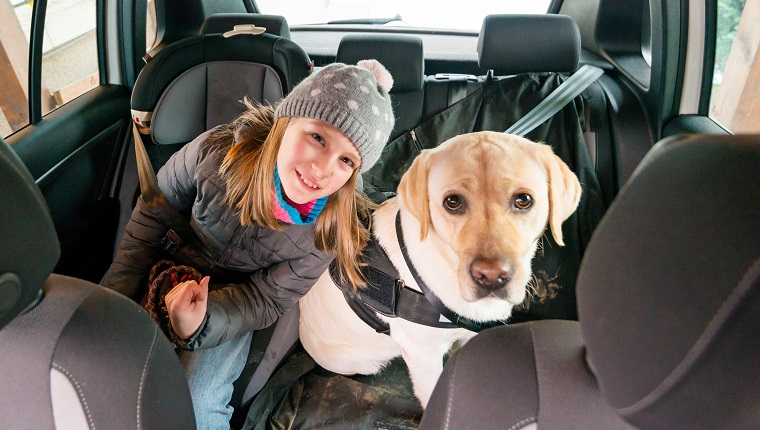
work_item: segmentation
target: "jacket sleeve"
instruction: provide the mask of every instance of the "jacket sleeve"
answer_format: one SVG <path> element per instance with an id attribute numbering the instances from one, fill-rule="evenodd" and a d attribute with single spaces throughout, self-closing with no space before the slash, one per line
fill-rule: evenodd
<path id="1" fill-rule="evenodd" d="M 189 340 L 179 342 L 179 346 L 185 350 L 207 349 L 216 346 L 241 333 L 262 329 L 274 323 L 278 317 L 293 307 L 300 298 L 304 296 L 326 270 L 332 260 L 332 255 L 311 253 L 299 259 L 278 263 L 270 267 L 259 270 L 251 274 L 249 283 L 232 284 L 210 291 L 206 318 L 197 332 Z"/>
<path id="2" fill-rule="evenodd" d="M 102 280 L 99 284 L 116 291 L 139 303 L 147 290 L 147 281 L 149 272 L 153 264 L 157 262 L 160 254 L 161 240 L 169 229 L 161 221 L 154 217 L 140 196 L 127 224 L 115 258 Z"/>
<path id="3" fill-rule="evenodd" d="M 158 260 L 161 254 L 161 241 L 169 228 L 152 213 L 140 195 L 127 225 L 114 260 L 99 284 L 125 295 L 139 303 L 147 290 L 147 280 L 150 269 Z M 196 185 L 195 170 L 199 160 L 200 146 L 210 132 L 201 135 L 175 153 L 159 171 L 157 175 L 159 187 L 173 206 L 181 211 L 186 211 L 191 207 L 196 195 Z"/>

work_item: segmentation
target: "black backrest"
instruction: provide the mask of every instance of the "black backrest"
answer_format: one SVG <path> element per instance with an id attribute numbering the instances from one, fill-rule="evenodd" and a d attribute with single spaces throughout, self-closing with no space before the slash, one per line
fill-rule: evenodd
<path id="1" fill-rule="evenodd" d="M 760 421 L 760 365 L 760 214 L 760 136 L 722 136 L 688 135 L 663 140 L 650 151 L 612 204 L 589 245 L 578 280 L 579 315 L 588 351 L 588 358 L 606 398 L 619 414 L 635 425 L 644 428 L 757 428 Z"/>
<path id="2" fill-rule="evenodd" d="M 517 73 L 528 69 L 532 72 L 506 76 L 456 77 L 449 82 L 448 77 L 427 79 L 425 91 L 428 106 L 423 110 L 437 113 L 411 129 L 414 133 L 404 133 L 389 142 L 376 165 L 364 175 L 365 189 L 371 191 L 394 192 L 403 174 L 421 150 L 434 147 L 459 134 L 477 131 L 504 131 L 534 108 L 567 78 L 559 72 L 573 71 L 577 66 L 580 53 L 579 29 L 570 17 L 555 15 L 498 15 L 485 18 L 478 45 L 481 66 L 500 73 Z M 548 318 L 576 319 L 575 282 L 584 248 L 606 207 L 584 137 L 583 122 L 586 110 L 584 98 L 580 96 L 525 137 L 549 144 L 578 176 L 583 187 L 583 194 L 579 208 L 562 226 L 566 247 L 559 247 L 550 235 L 545 235 L 533 265 L 538 299 L 528 303 L 528 308 L 514 310 L 512 322 Z M 547 58 L 536 53 L 557 53 Z"/>

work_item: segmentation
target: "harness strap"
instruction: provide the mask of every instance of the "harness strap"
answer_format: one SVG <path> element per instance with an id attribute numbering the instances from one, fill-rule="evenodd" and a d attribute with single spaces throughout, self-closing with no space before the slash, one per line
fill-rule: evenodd
<path id="1" fill-rule="evenodd" d="M 393 318 L 399 318 L 422 325 L 439 328 L 463 328 L 477 332 L 489 327 L 505 324 L 503 322 L 479 323 L 460 316 L 442 303 L 429 289 L 419 276 L 410 259 L 404 243 L 399 214 L 397 214 L 396 221 L 397 236 L 405 261 L 422 292 L 417 291 L 406 286 L 385 252 L 373 236 L 361 255 L 366 264 L 361 269 L 367 283 L 366 288 L 356 291 L 341 282 L 337 265 L 333 260 L 328 271 L 334 283 L 341 290 L 348 305 L 360 319 L 379 333 L 390 334 L 390 327 L 378 314 Z"/>
<path id="2" fill-rule="evenodd" d="M 390 326 L 376 314 L 394 318 L 401 318 L 418 324 L 440 328 L 458 328 L 449 321 L 441 321 L 441 315 L 428 301 L 423 294 L 405 286 L 399 275 L 397 270 L 373 235 L 362 253 L 362 259 L 366 264 L 360 267 L 366 283 L 366 287 L 355 292 L 351 287 L 340 282 L 337 264 L 334 260 L 330 265 L 329 272 L 332 280 L 341 290 L 348 305 L 360 319 L 379 333 L 390 334 Z"/>
<path id="3" fill-rule="evenodd" d="M 406 264 L 425 297 L 436 310 L 439 313 L 449 321 L 459 327 L 467 329 L 471 331 L 478 332 L 490 327 L 506 324 L 501 321 L 482 323 L 471 320 L 461 316 L 447 307 L 441 301 L 428 287 L 418 274 L 409 256 L 403 237 L 403 233 L 399 211 L 396 216 L 396 232 L 398 241 Z"/>

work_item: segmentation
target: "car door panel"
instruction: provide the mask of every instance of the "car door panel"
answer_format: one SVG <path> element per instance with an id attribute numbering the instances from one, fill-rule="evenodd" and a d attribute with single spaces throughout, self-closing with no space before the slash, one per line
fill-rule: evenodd
<path id="1" fill-rule="evenodd" d="M 39 123 L 29 126 L 12 136 L 8 140 L 32 173 L 48 204 L 61 242 L 62 255 L 55 272 L 97 282 L 112 260 L 113 244 L 119 213 L 119 201 L 113 197 L 112 184 L 117 172 L 122 149 L 128 141 L 129 121 L 129 93 L 124 87 L 113 85 L 101 85 L 44 117 Z"/>

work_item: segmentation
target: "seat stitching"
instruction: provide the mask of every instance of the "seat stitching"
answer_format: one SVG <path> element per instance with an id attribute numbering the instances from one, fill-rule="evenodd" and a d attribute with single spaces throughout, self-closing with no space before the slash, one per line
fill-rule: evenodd
<path id="1" fill-rule="evenodd" d="M 447 386 L 447 391 L 451 394 L 448 396 L 448 400 L 446 408 L 446 418 L 444 424 L 444 428 L 445 430 L 449 429 L 450 421 L 453 399 L 455 393 L 452 389 L 453 382 L 454 382 L 457 369 L 458 360 L 457 357 L 454 357 L 453 362 L 451 378 L 449 378 Z"/>
<path id="2" fill-rule="evenodd" d="M 511 427 L 507 430 L 516 430 L 521 428 L 525 426 L 524 425 L 532 423 L 535 423 L 537 417 L 533 416 L 522 420 Z"/>
<path id="3" fill-rule="evenodd" d="M 79 398 L 82 403 L 88 422 L 90 428 L 95 429 L 94 423 L 91 416 L 86 399 L 80 385 L 77 381 L 75 377 L 66 369 L 54 362 L 53 361 L 52 365 L 55 369 L 63 373 L 70 381 L 76 389 Z"/>
<path id="4" fill-rule="evenodd" d="M 142 428 L 141 423 L 141 400 L 149 361 L 153 351 L 156 344 L 158 328 L 156 326 L 154 329 L 154 334 L 150 349 L 148 353 L 144 364 L 139 386 L 138 390 L 137 407 L 136 409 L 137 413 L 137 428 L 138 430 Z"/>

